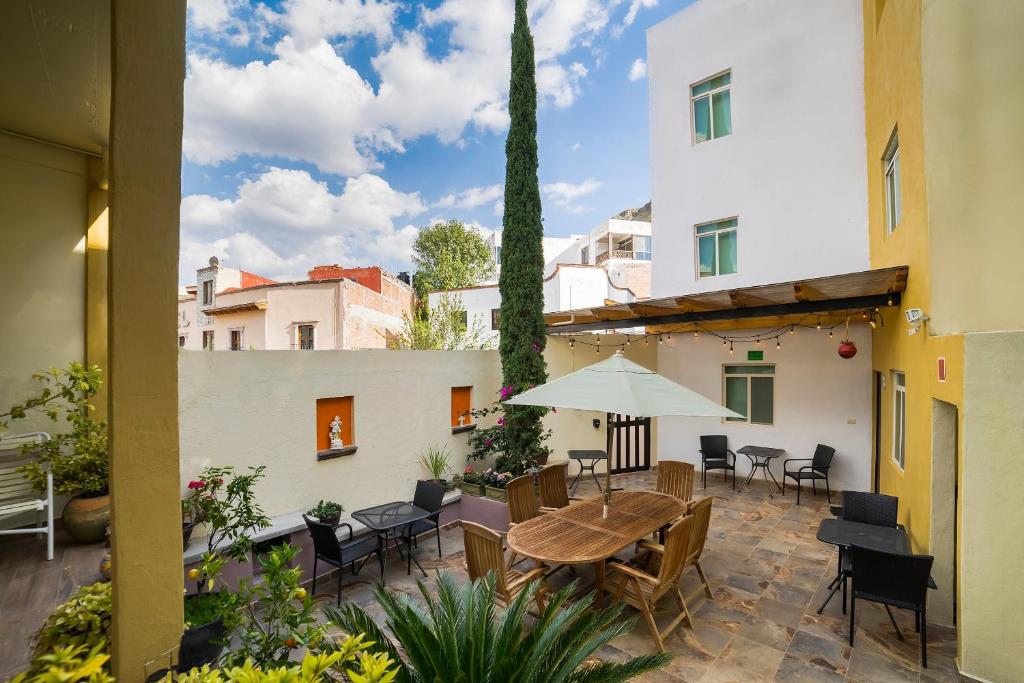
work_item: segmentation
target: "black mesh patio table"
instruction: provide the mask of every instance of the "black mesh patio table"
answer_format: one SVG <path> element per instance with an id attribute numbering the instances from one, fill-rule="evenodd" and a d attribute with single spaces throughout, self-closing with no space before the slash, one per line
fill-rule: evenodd
<path id="1" fill-rule="evenodd" d="M 821 614 L 828 603 L 838 590 L 844 586 L 843 552 L 855 547 L 890 553 L 910 553 L 910 548 L 908 535 L 902 526 L 891 527 L 850 521 L 838 518 L 827 518 L 821 520 L 816 536 L 818 540 L 838 547 L 840 552 L 838 561 L 839 565 L 836 578 L 830 585 L 830 592 L 816 613 Z"/>
<path id="2" fill-rule="evenodd" d="M 580 467 L 579 471 L 569 486 L 570 493 L 574 494 L 579 482 L 585 471 L 589 471 L 600 492 L 603 492 L 602 486 L 596 474 L 596 464 L 601 461 L 607 461 L 608 457 L 606 452 L 602 450 L 568 450 L 568 457 L 572 460 L 576 460 Z M 588 460 L 589 464 L 584 464 L 583 460 Z"/>
<path id="3" fill-rule="evenodd" d="M 377 552 L 381 573 L 381 585 L 385 584 L 385 572 L 388 543 L 393 540 L 403 559 L 407 559 L 407 572 L 411 574 L 411 566 L 414 562 L 426 578 L 427 574 L 413 554 L 411 538 L 409 531 L 413 523 L 428 518 L 432 513 L 407 502 L 397 501 L 360 510 L 353 513 L 352 517 L 377 533 L 378 543 Z M 404 542 L 408 555 L 403 554 L 401 546 Z"/>
<path id="4" fill-rule="evenodd" d="M 781 449 L 762 446 L 757 446 L 747 445 L 737 450 L 737 453 L 747 456 L 751 464 L 751 471 L 743 486 L 748 486 L 751 482 L 758 469 L 762 470 L 762 475 L 765 481 L 769 486 L 769 496 L 773 497 L 770 484 L 768 484 L 768 476 L 773 481 L 781 494 L 782 489 L 781 486 L 772 473 L 770 469 L 770 462 L 775 459 L 780 457 L 786 453 L 785 449 Z"/>

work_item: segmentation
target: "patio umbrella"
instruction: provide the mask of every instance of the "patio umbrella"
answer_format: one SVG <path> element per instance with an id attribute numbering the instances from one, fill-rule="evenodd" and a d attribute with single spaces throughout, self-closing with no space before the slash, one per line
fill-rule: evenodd
<path id="1" fill-rule="evenodd" d="M 636 417 L 681 416 L 704 417 L 743 417 L 737 413 L 624 357 L 621 351 L 617 352 L 609 358 L 531 389 L 505 401 L 506 404 L 578 409 L 620 414 Z M 610 461 L 606 466 L 605 514 L 611 499 Z"/>

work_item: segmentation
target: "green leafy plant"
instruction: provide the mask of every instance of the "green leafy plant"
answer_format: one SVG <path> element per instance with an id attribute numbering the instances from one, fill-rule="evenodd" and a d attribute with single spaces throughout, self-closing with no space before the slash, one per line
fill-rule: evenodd
<path id="1" fill-rule="evenodd" d="M 480 231 L 457 220 L 450 220 L 435 223 L 420 230 L 413 245 L 413 263 L 416 268 L 413 284 L 418 299 L 425 304 L 429 292 L 475 286 L 493 274 L 495 265 L 489 248 Z"/>
<path id="2" fill-rule="evenodd" d="M 83 645 L 72 645 L 56 648 L 50 652 L 36 656 L 33 660 L 29 670 L 15 677 L 9 683 L 114 683 L 114 678 L 108 673 L 108 662 L 110 655 L 105 652 L 105 642 L 90 649 Z"/>
<path id="3" fill-rule="evenodd" d="M 420 464 L 430 473 L 432 481 L 443 481 L 444 474 L 452 471 L 449 462 L 452 452 L 449 448 L 432 444 L 420 455 Z"/>
<path id="4" fill-rule="evenodd" d="M 54 422 L 64 420 L 69 426 L 68 431 L 53 434 L 49 440 L 41 444 L 27 444 L 23 450 L 36 454 L 35 461 L 20 468 L 38 491 L 45 492 L 48 471 L 52 473 L 54 493 L 58 495 L 95 497 L 107 494 L 109 483 L 108 436 L 106 422 L 92 418 L 90 414 L 95 408 L 90 401 L 102 386 L 102 370 L 96 365 L 87 367 L 81 363 L 71 362 L 66 369 L 51 368 L 48 372 L 37 372 L 31 376 L 41 387 L 38 395 L 14 405 L 6 413 L 0 413 L 0 429 L 6 428 L 12 421 L 24 419 L 36 413 L 42 413 Z"/>
<path id="5" fill-rule="evenodd" d="M 39 657 L 63 648 L 79 646 L 89 649 L 99 646 L 105 648 L 108 641 L 111 619 L 111 584 L 106 581 L 78 587 L 70 598 L 51 612 L 33 638 L 33 649 L 34 657 Z"/>
<path id="6" fill-rule="evenodd" d="M 317 505 L 308 510 L 307 515 L 320 519 L 329 519 L 339 517 L 344 510 L 344 508 L 341 504 L 331 501 L 320 500 Z"/>
<path id="7" fill-rule="evenodd" d="M 465 309 L 456 297 L 445 295 L 440 297 L 437 306 L 431 308 L 423 304 L 418 311 L 412 314 L 403 313 L 402 331 L 389 343 L 393 348 L 407 350 L 484 350 L 493 348 L 494 343 L 481 316 L 475 314 L 470 320 Z"/>
<path id="8" fill-rule="evenodd" d="M 254 487 L 264 476 L 265 466 L 250 467 L 248 474 L 237 474 L 233 467 L 207 467 L 197 480 L 190 481 L 188 485 L 190 492 L 182 505 L 205 524 L 208 530 L 207 543 L 208 553 L 218 552 L 230 558 L 245 562 L 251 545 L 250 534 L 269 526 L 270 521 L 256 501 Z"/>
<path id="9" fill-rule="evenodd" d="M 257 584 L 245 578 L 240 582 L 236 595 L 237 612 L 224 618 L 230 631 L 228 639 L 232 647 L 225 660 L 228 665 L 241 666 L 247 659 L 261 666 L 276 664 L 288 665 L 290 655 L 297 647 L 314 648 L 325 638 L 325 627 L 317 623 L 307 591 L 300 586 L 301 568 L 291 566 L 299 547 L 283 544 L 274 548 L 259 560 L 262 571 L 261 580 Z"/>
<path id="10" fill-rule="evenodd" d="M 534 584 L 523 590 L 504 611 L 494 606 L 495 583 L 493 576 L 459 587 L 448 573 L 438 575 L 436 600 L 423 583 L 419 584 L 423 606 L 409 594 L 389 592 L 378 586 L 374 593 L 386 616 L 386 628 L 394 634 L 394 640 L 361 608 L 354 604 L 323 610 L 330 620 L 346 632 L 365 634 L 400 667 L 394 680 L 403 683 L 431 683 L 438 681 L 465 683 L 580 683 L 624 681 L 665 664 L 672 658 L 668 653 L 647 654 L 621 662 L 596 661 L 594 655 L 611 640 L 632 628 L 632 620 L 618 621 L 623 604 L 599 611 L 591 609 L 591 595 L 569 604 L 568 599 L 576 587 L 575 582 L 555 593 L 539 618 L 527 627 L 526 619 L 538 585 Z"/>
<path id="11" fill-rule="evenodd" d="M 512 472 L 516 476 L 522 475 L 537 463 L 538 459 L 550 453 L 550 448 L 543 444 L 553 435 L 550 429 L 541 431 L 533 448 L 528 451 L 511 451 L 508 440 L 510 429 L 506 415 L 501 415 L 495 424 L 484 428 L 478 428 L 468 437 L 471 450 L 468 456 L 469 460 L 491 460 L 499 470 Z M 471 414 L 477 421 L 503 411 L 505 406 L 496 401 L 493 405 L 471 411 Z M 500 401 L 514 395 L 510 387 L 503 387 L 500 393 Z M 524 452 L 530 456 L 523 459 Z"/>

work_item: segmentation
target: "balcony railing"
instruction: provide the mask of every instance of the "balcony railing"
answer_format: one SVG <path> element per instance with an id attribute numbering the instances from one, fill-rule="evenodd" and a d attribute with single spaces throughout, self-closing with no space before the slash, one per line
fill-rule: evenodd
<path id="1" fill-rule="evenodd" d="M 600 265 L 609 259 L 618 259 L 648 261 L 651 260 L 651 252 L 642 252 L 627 250 L 614 250 L 597 255 L 595 262 Z"/>

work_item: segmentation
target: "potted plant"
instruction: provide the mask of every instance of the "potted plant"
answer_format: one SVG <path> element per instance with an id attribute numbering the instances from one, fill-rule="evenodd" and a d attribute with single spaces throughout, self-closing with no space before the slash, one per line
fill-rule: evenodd
<path id="1" fill-rule="evenodd" d="M 54 434 L 45 443 L 27 445 L 24 452 L 36 455 L 34 461 L 19 468 L 38 491 L 45 492 L 48 472 L 53 476 L 53 494 L 70 497 L 62 513 L 64 527 L 71 537 L 80 542 L 98 542 L 103 540 L 110 516 L 108 480 L 108 437 L 106 423 L 89 415 L 95 408 L 90 401 L 102 385 L 102 370 L 98 367 L 72 362 L 63 371 L 53 367 L 47 372 L 36 372 L 32 377 L 41 385 L 40 394 L 12 407 L 5 413 L 0 413 L 0 429 L 6 428 L 10 420 L 23 419 L 34 413 L 42 413 L 55 423 L 63 419 L 69 427 L 67 431 Z"/>
<path id="2" fill-rule="evenodd" d="M 449 462 L 451 453 L 450 449 L 433 444 L 420 455 L 420 463 L 430 475 L 430 481 L 445 485 L 446 490 L 450 490 L 448 481 L 443 478 L 444 473 L 452 471 Z"/>
<path id="3" fill-rule="evenodd" d="M 317 505 L 307 511 L 308 516 L 317 518 L 320 523 L 332 526 L 337 526 L 344 508 L 341 504 L 331 501 L 320 500 Z"/>
<path id="4" fill-rule="evenodd" d="M 487 469 L 484 474 L 485 490 L 485 497 L 504 502 L 506 501 L 506 495 L 505 486 L 514 476 L 509 472 L 497 472 L 491 469 Z"/>
<path id="5" fill-rule="evenodd" d="M 185 597 L 186 638 L 192 640 L 195 657 L 188 665 L 195 666 L 212 661 L 220 656 L 227 632 L 239 619 L 239 598 L 229 590 L 213 590 L 228 560 L 247 561 L 252 543 L 249 535 L 270 525 L 270 520 L 255 501 L 254 486 L 263 476 L 265 466 L 250 467 L 248 473 L 239 474 L 231 467 L 207 467 L 196 480 L 189 482 L 188 504 L 207 527 L 206 550 L 199 566 L 189 569 L 188 577 L 197 582 L 197 593 Z"/>
<path id="6" fill-rule="evenodd" d="M 495 424 L 485 428 L 478 428 L 470 435 L 469 442 L 471 450 L 468 456 L 469 460 L 486 460 L 495 462 L 498 469 L 509 472 L 517 476 L 524 474 L 530 467 L 545 465 L 551 449 L 543 443 L 552 437 L 551 429 L 543 430 L 538 434 L 533 449 L 533 454 L 528 461 L 521 461 L 508 455 L 508 442 L 506 430 L 506 419 L 503 415 L 498 417 Z M 504 407 L 499 401 L 490 406 L 471 411 L 471 415 L 477 420 L 503 411 Z M 509 387 L 504 387 L 501 392 L 501 401 L 513 395 Z"/>
<path id="7" fill-rule="evenodd" d="M 461 489 L 464 494 L 479 496 L 484 496 L 484 488 L 481 474 L 474 471 L 472 467 L 467 465 L 462 476 Z"/>

